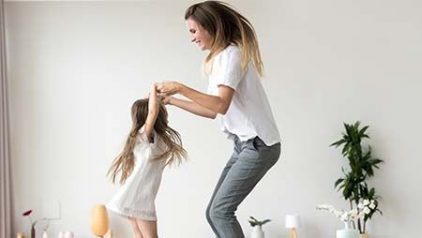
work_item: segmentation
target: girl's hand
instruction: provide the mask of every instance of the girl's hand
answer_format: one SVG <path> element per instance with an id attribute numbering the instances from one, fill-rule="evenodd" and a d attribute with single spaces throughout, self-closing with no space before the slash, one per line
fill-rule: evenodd
<path id="1" fill-rule="evenodd" d="M 174 97 L 170 96 L 161 96 L 161 100 L 164 105 L 171 105 L 171 104 L 170 100 Z"/>
<path id="2" fill-rule="evenodd" d="M 145 99 L 149 99 L 151 96 L 152 95 L 155 97 L 159 96 L 156 94 L 158 93 L 156 88 L 156 86 L 157 88 L 156 83 L 152 83 L 154 84 L 151 84 L 149 92 L 142 98 Z"/>
<path id="3" fill-rule="evenodd" d="M 148 96 L 149 100 L 149 106 L 150 108 L 155 107 L 159 104 L 160 99 L 158 97 L 156 88 L 156 84 L 153 83 L 151 86 L 150 91 Z"/>
<path id="4" fill-rule="evenodd" d="M 169 81 L 167 82 L 157 83 L 157 91 L 158 91 L 160 96 L 170 96 L 179 93 L 180 89 L 182 86 L 183 85 L 175 81 Z"/>

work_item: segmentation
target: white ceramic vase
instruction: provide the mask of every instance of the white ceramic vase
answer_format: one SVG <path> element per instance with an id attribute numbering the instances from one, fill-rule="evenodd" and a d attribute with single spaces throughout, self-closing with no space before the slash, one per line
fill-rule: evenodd
<path id="1" fill-rule="evenodd" d="M 265 238 L 265 235 L 263 231 L 261 226 L 259 225 L 255 225 L 257 226 L 254 226 L 252 231 L 251 238 Z"/>
<path id="2" fill-rule="evenodd" d="M 343 229 L 337 230 L 336 234 L 336 238 L 359 238 L 359 234 L 358 230 L 354 229 L 347 228 Z"/>

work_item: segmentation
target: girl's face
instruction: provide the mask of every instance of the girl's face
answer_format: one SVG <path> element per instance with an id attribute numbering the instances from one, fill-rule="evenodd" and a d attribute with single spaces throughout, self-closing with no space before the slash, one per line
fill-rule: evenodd
<path id="1" fill-rule="evenodd" d="M 202 50 L 207 50 L 211 49 L 212 39 L 212 37 L 207 30 L 206 30 L 198 23 L 191 18 L 188 18 L 186 21 L 187 27 L 190 33 L 191 42 L 196 43 L 197 46 Z"/>

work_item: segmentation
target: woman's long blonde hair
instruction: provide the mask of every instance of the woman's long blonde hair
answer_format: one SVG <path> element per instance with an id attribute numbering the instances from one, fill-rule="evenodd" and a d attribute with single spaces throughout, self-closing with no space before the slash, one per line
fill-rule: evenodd
<path id="1" fill-rule="evenodd" d="M 200 24 L 213 38 L 212 45 L 209 53 L 205 60 L 205 65 L 212 61 L 213 57 L 226 48 L 230 44 L 235 44 L 241 49 L 241 66 L 242 70 L 245 70 L 251 59 L 259 75 L 263 76 L 263 62 L 262 62 L 256 34 L 252 24 L 243 16 L 228 5 L 228 4 L 218 1 L 207 1 L 191 5 L 185 12 L 185 20 L 190 18 Z"/>
<path id="2" fill-rule="evenodd" d="M 119 184 L 123 184 L 132 172 L 135 164 L 134 157 L 134 149 L 138 141 L 139 131 L 144 124 L 148 115 L 148 99 L 141 99 L 134 102 L 131 109 L 132 119 L 132 127 L 128 136 L 122 152 L 115 158 L 107 174 L 110 176 L 113 183 L 115 182 L 118 175 L 120 174 Z M 186 152 L 182 146 L 182 142 L 179 133 L 173 129 L 168 124 L 168 114 L 164 105 L 160 103 L 158 116 L 154 125 L 154 130 L 167 147 L 166 151 L 162 154 L 154 159 L 166 159 L 166 165 L 176 161 L 180 162 L 186 156 Z M 158 140 L 158 138 L 154 138 L 154 140 Z"/>

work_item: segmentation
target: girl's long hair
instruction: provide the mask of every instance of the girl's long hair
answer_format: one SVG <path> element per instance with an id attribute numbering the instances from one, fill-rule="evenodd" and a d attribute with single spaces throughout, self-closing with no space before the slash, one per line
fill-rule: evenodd
<path id="1" fill-rule="evenodd" d="M 115 158 L 107 174 L 111 177 L 112 182 L 115 183 L 118 175 L 120 174 L 119 184 L 123 184 L 132 172 L 135 164 L 134 150 L 139 140 L 139 131 L 144 124 L 148 115 L 148 99 L 141 99 L 134 102 L 131 109 L 132 119 L 132 127 L 128 136 L 122 152 Z M 162 139 L 166 147 L 164 153 L 153 159 L 166 159 L 166 165 L 176 162 L 176 160 L 179 164 L 186 155 L 186 152 L 182 146 L 180 134 L 168 125 L 168 114 L 164 105 L 160 104 L 158 116 L 154 125 L 154 130 L 160 138 L 154 138 L 154 140 Z"/>
<path id="2" fill-rule="evenodd" d="M 235 44 L 241 49 L 241 67 L 244 71 L 251 60 L 252 61 L 259 75 L 263 76 L 263 64 L 260 53 L 257 37 L 254 29 L 251 23 L 243 16 L 224 2 L 216 1 L 206 1 L 190 6 L 185 13 L 185 20 L 190 18 L 200 24 L 204 29 L 208 31 L 213 38 L 212 45 L 209 53 L 205 60 L 205 64 L 212 62 L 213 57 L 226 48 L 230 44 Z"/>

